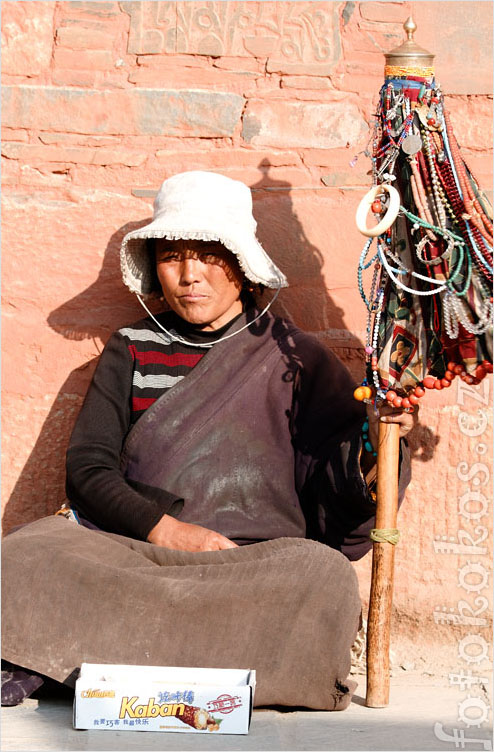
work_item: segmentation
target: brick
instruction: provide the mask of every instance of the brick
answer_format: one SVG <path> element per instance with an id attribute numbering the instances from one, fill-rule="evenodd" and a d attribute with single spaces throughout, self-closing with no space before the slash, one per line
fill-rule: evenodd
<path id="1" fill-rule="evenodd" d="M 224 70 L 235 71 L 247 71 L 251 72 L 264 73 L 265 67 L 263 62 L 255 58 L 224 56 L 213 59 L 212 63 L 214 67 Z"/>
<path id="2" fill-rule="evenodd" d="M 103 147 L 97 148 L 91 148 L 63 146 L 49 146 L 33 144 L 20 144 L 8 143 L 2 145 L 2 155 L 8 158 L 20 160 L 31 164 L 39 162 L 44 163 L 48 162 L 79 163 L 102 165 L 120 164 L 130 166 L 140 166 L 147 160 L 147 154 L 142 152 L 107 148 Z"/>
<path id="3" fill-rule="evenodd" d="M 359 8 L 362 18 L 371 21 L 378 21 L 388 23 L 395 22 L 403 24 L 410 14 L 411 10 L 410 3 L 394 2 L 379 2 L 367 1 L 359 3 Z M 415 15 L 415 7 L 414 12 Z"/>
<path id="4" fill-rule="evenodd" d="M 332 170 L 330 173 L 324 174 L 322 170 L 320 171 L 320 178 L 322 183 L 328 187 L 345 188 L 357 187 L 359 188 L 367 186 L 370 190 L 371 182 L 365 172 L 351 172 L 347 170 L 339 171 Z"/>
<path id="5" fill-rule="evenodd" d="M 322 104 L 327 103 L 332 103 L 344 99 L 347 94 L 333 88 L 323 89 L 313 89 L 289 88 L 281 87 L 268 94 L 263 92 L 263 99 L 275 100 L 313 102 Z M 256 98 L 261 98 L 260 92 L 256 89 Z"/>
<path id="6" fill-rule="evenodd" d="M 379 21 L 369 21 L 365 19 L 361 19 L 358 24 L 360 32 L 366 32 L 370 38 L 378 48 L 382 50 L 383 54 L 405 41 L 406 37 L 403 28 L 403 21 L 402 19 L 397 22 Z"/>
<path id="7" fill-rule="evenodd" d="M 97 72 L 90 70 L 58 69 L 53 71 L 51 83 L 57 86 L 64 87 L 71 86 L 81 88 L 91 89 L 96 88 Z"/>
<path id="8" fill-rule="evenodd" d="M 333 76 L 332 80 L 335 86 L 339 90 L 354 93 L 360 96 L 376 96 L 376 102 L 382 85 L 384 80 L 384 65 L 381 60 L 376 59 L 367 63 L 357 63 L 346 66 L 345 70 Z"/>
<path id="9" fill-rule="evenodd" d="M 133 168 L 116 165 L 107 167 L 93 165 L 75 164 L 71 170 L 74 185 L 105 189 L 130 190 L 137 196 L 143 195 L 153 198 L 164 179 L 178 172 L 197 168 L 217 171 L 239 180 L 255 188 L 263 186 L 262 190 L 276 190 L 281 187 L 286 193 L 293 187 L 313 185 L 315 180 L 303 169 L 287 166 L 269 166 L 261 156 L 250 165 L 237 165 L 236 160 L 229 165 L 227 159 L 212 160 L 197 161 L 185 155 L 173 154 L 168 162 L 164 159 L 150 159 L 142 166 Z"/>
<path id="10" fill-rule="evenodd" d="M 137 56 L 137 64 L 138 68 L 144 68 L 153 70 L 158 73 L 169 73 L 175 71 L 180 68 L 205 69 L 210 69 L 212 64 L 209 59 L 201 56 L 193 55 L 168 54 L 170 55 L 141 55 Z"/>
<path id="11" fill-rule="evenodd" d="M 117 16 L 121 13 L 118 2 L 107 2 L 104 0 L 90 2 L 86 2 L 77 0 L 72 0 L 68 3 L 63 3 L 63 5 L 68 5 L 71 11 L 81 11 L 88 15 L 102 17 L 108 17 Z"/>
<path id="12" fill-rule="evenodd" d="M 172 162 L 165 167 L 167 177 L 181 171 L 196 169 L 206 169 L 223 174 L 233 179 L 243 182 L 251 187 L 253 191 L 267 190 L 272 191 L 287 191 L 304 188 L 314 184 L 314 180 L 305 169 L 287 166 L 274 167 L 257 164 L 253 166 L 240 166 L 225 164 L 221 166 L 216 166 L 213 162 L 203 167 L 185 159 L 182 163 Z M 154 196 L 156 191 L 152 191 Z"/>
<path id="13" fill-rule="evenodd" d="M 269 57 L 267 61 L 266 66 L 266 71 L 272 73 L 277 73 L 287 75 L 295 75 L 318 76 L 323 77 L 331 74 L 335 67 L 335 63 L 315 63 L 291 62 L 286 60 L 273 58 Z"/>
<path id="14" fill-rule="evenodd" d="M 6 128 L 2 127 L 1 131 L 1 135 L 2 141 L 17 141 L 26 142 L 30 139 L 27 131 L 19 129 L 11 128 Z"/>
<path id="15" fill-rule="evenodd" d="M 67 164 L 59 164 L 55 167 L 48 167 L 41 165 L 34 167 L 27 164 L 21 164 L 20 169 L 19 185 L 23 186 L 27 186 L 31 189 L 34 187 L 53 188 L 60 189 L 70 185 L 72 180 L 71 165 Z M 7 160 L 13 164 L 20 164 L 11 160 Z"/>
<path id="16" fill-rule="evenodd" d="M 249 185 L 263 186 L 279 184 L 295 186 L 311 184 L 311 177 L 297 154 L 266 151 L 251 150 L 245 149 L 212 149 L 207 151 L 178 153 L 171 150 L 157 150 L 155 164 L 162 164 L 168 175 L 193 169 L 218 171 L 235 179 L 241 180 Z"/>
<path id="17" fill-rule="evenodd" d="M 293 152 L 260 151 L 246 148 L 236 149 L 230 147 L 222 149 L 209 149 L 201 151 L 187 151 L 180 153 L 175 150 L 165 149 L 158 149 L 155 153 L 156 162 L 166 165 L 168 169 L 178 172 L 193 168 L 204 170 L 228 167 L 258 167 L 262 162 L 274 167 L 302 165 L 299 155 Z"/>
<path id="18" fill-rule="evenodd" d="M 129 89 L 128 78 L 128 72 L 121 68 L 114 67 L 116 68 L 105 71 L 95 71 L 96 81 L 96 88 L 100 90 L 113 90 L 120 89 L 127 90 Z"/>
<path id="19" fill-rule="evenodd" d="M 61 14 L 58 19 L 57 28 L 72 28 L 74 34 L 79 28 L 89 32 L 110 33 L 113 37 L 116 33 L 118 26 L 114 18 L 110 21 L 95 20 L 87 17 L 86 14 L 71 13 L 67 14 Z M 68 11 L 73 11 L 71 4 Z"/>
<path id="20" fill-rule="evenodd" d="M 195 137 L 210 137 L 231 136 L 241 116 L 244 100 L 238 95 L 219 92 L 184 90 L 171 91 L 160 89 L 144 89 L 113 91 L 88 91 L 81 89 L 64 89 L 52 87 L 4 86 L 2 93 L 3 124 L 10 126 L 93 134 L 138 134 Z"/>
<path id="21" fill-rule="evenodd" d="M 64 133 L 55 133 L 43 132 L 38 135 L 39 140 L 44 144 L 48 145 L 57 144 L 62 144 L 80 146 L 111 146 L 118 145 L 120 141 L 119 137 L 105 136 L 91 136 L 78 134 Z"/>
<path id="22" fill-rule="evenodd" d="M 306 89 L 323 90 L 332 88 L 330 79 L 326 77 L 310 76 L 283 76 L 281 80 L 281 87 L 285 88 Z"/>
<path id="23" fill-rule="evenodd" d="M 320 104 L 278 101 L 272 104 L 257 100 L 250 100 L 244 113 L 242 136 L 246 142 L 254 145 L 298 147 L 333 148 L 356 142 L 366 127 L 356 105 L 346 101 L 329 104 Z"/>
<path id="24" fill-rule="evenodd" d="M 137 127 L 138 132 L 153 134 L 164 133 L 168 135 L 185 136 L 231 136 L 240 118 L 244 103 L 243 98 L 237 95 L 219 92 L 185 91 L 171 92 L 167 91 L 141 90 L 135 94 Z"/>
<path id="25" fill-rule="evenodd" d="M 99 148 L 94 150 L 92 164 L 105 165 L 125 165 L 130 167 L 134 167 L 142 165 L 146 162 L 148 155 L 142 152 L 104 148 Z"/>
<path id="26" fill-rule="evenodd" d="M 167 172 L 165 166 L 151 161 L 143 166 L 133 168 L 120 165 L 106 166 L 79 164 L 73 166 L 73 185 L 79 187 L 90 190 L 96 189 L 121 191 L 130 194 L 131 186 L 135 186 L 155 189 L 160 186 L 164 179 L 172 174 Z"/>
<path id="27" fill-rule="evenodd" d="M 350 162 L 359 151 L 364 149 L 366 144 L 367 138 L 370 133 L 370 129 L 368 133 L 364 133 L 360 143 L 350 148 L 341 148 L 323 149 L 317 148 L 301 150 L 301 157 L 305 165 L 311 167 L 315 166 L 324 168 L 325 174 L 332 170 L 336 170 L 352 174 L 357 173 L 366 174 L 371 168 L 371 161 L 364 154 L 360 154 L 357 162 L 353 168 L 350 166 Z"/>
<path id="28" fill-rule="evenodd" d="M 358 23 L 352 16 L 352 21 L 348 26 L 343 29 L 341 38 L 343 53 L 336 70 L 340 68 L 342 64 L 347 66 L 357 63 L 365 62 L 367 56 L 379 57 L 384 68 L 384 51 L 389 50 L 398 45 L 403 41 L 403 30 L 396 25 L 396 35 L 393 39 L 388 38 L 384 47 L 375 41 L 373 33 L 362 28 L 362 22 Z"/>
<path id="29" fill-rule="evenodd" d="M 75 162 L 82 161 L 91 162 L 91 151 L 80 148 L 74 147 L 47 146 L 35 144 L 25 144 L 7 143 L 2 145 L 2 155 L 9 159 L 13 159 L 32 164 L 38 163 L 55 162 Z"/>
<path id="30" fill-rule="evenodd" d="M 52 52 L 53 40 L 53 20 L 55 9 L 55 3 L 47 2 L 33 2 L 2 2 L 2 73 L 21 76 L 38 76 L 49 66 Z"/>
<path id="31" fill-rule="evenodd" d="M 58 45 L 72 49 L 84 51 L 90 49 L 108 50 L 113 47 L 114 37 L 108 32 L 81 27 L 69 26 L 67 27 L 59 27 L 56 32 L 56 41 Z"/>
<path id="32" fill-rule="evenodd" d="M 85 71 L 90 70 L 106 70 L 114 67 L 116 58 L 110 50 L 103 49 L 75 50 L 57 47 L 54 52 L 53 61 L 55 69 L 61 69 L 62 71 L 69 69 L 74 71 L 81 70 Z"/>
<path id="33" fill-rule="evenodd" d="M 220 90 L 243 95 L 247 95 L 249 91 L 255 92 L 255 79 L 258 74 L 247 72 L 226 72 L 212 68 L 206 69 L 178 66 L 174 65 L 169 67 L 151 68 L 145 68 L 141 67 L 133 70 L 128 77 L 129 82 L 141 87 L 155 86 L 161 88 L 165 85 L 169 88 L 183 89 L 184 88 Z"/>

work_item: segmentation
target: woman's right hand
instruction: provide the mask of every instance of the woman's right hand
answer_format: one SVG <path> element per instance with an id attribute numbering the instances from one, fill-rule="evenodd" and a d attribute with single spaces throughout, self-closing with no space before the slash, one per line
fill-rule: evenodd
<path id="1" fill-rule="evenodd" d="M 148 542 L 171 549 L 196 552 L 228 549 L 237 547 L 237 544 L 219 533 L 195 524 L 185 523 L 165 514 L 151 530 L 147 537 Z"/>

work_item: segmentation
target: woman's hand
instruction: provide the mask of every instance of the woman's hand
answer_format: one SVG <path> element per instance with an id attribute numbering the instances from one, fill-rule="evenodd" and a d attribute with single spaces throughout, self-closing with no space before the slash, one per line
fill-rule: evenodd
<path id="1" fill-rule="evenodd" d="M 416 422 L 418 413 L 417 406 L 412 413 L 406 412 L 402 409 L 388 405 L 380 406 L 377 415 L 373 405 L 367 404 L 367 414 L 369 425 L 369 437 L 374 448 L 378 447 L 378 438 L 379 422 L 392 423 L 400 424 L 400 438 L 406 436 L 414 426 Z"/>
<path id="2" fill-rule="evenodd" d="M 235 543 L 219 533 L 198 525 L 182 522 L 170 516 L 165 514 L 149 533 L 147 537 L 148 541 L 157 545 L 172 549 L 196 552 L 228 549 L 238 547 Z"/>

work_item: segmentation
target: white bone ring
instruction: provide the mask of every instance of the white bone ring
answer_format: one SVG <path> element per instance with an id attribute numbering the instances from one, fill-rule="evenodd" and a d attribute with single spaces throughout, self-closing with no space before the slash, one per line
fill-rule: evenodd
<path id="1" fill-rule="evenodd" d="M 357 209 L 356 216 L 356 224 L 358 229 L 364 236 L 371 237 L 377 237 L 386 231 L 394 222 L 398 214 L 400 206 L 400 195 L 396 188 L 391 185 L 383 184 L 373 186 L 369 192 L 363 197 Z M 385 215 L 379 223 L 373 227 L 369 228 L 366 225 L 367 214 L 375 198 L 383 190 L 387 191 L 389 198 L 389 205 Z"/>

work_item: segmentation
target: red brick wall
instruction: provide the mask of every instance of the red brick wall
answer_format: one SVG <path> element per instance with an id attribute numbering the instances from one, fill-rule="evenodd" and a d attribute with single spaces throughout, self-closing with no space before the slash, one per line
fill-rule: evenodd
<path id="1" fill-rule="evenodd" d="M 67 439 L 101 348 L 112 330 L 139 317 L 142 311 L 120 282 L 117 253 L 123 233 L 152 214 L 152 197 L 164 178 L 188 168 L 212 169 L 242 180 L 252 187 L 261 240 L 291 281 L 278 306 L 304 328 L 319 333 L 361 379 L 365 316 L 356 285 L 356 265 L 363 243 L 354 223 L 355 208 L 370 185 L 369 162 L 362 153 L 352 169 L 349 160 L 364 149 L 383 74 L 384 53 L 403 41 L 402 24 L 411 10 L 418 25 L 417 42 L 436 54 L 436 69 L 463 153 L 484 189 L 492 191 L 492 4 L 480 2 L 2 2 L 3 358 L 3 528 L 54 512 L 63 500 L 63 463 Z M 463 406 L 455 388 L 425 400 L 420 425 L 412 439 L 415 475 L 399 521 L 405 537 L 397 552 L 396 608 L 412 636 L 417 624 L 428 623 L 428 634 L 439 639 L 451 628 L 434 625 L 434 606 L 454 607 L 465 592 L 458 588 L 458 572 L 465 558 L 434 552 L 435 536 L 458 537 L 458 530 L 488 525 L 489 516 L 459 517 L 460 498 L 469 488 L 462 463 L 485 462 L 476 448 L 489 440 L 489 425 L 478 433 L 461 422 L 462 410 L 475 418 L 482 405 L 467 397 Z M 368 557 L 357 566 L 365 597 L 370 562 Z"/>

